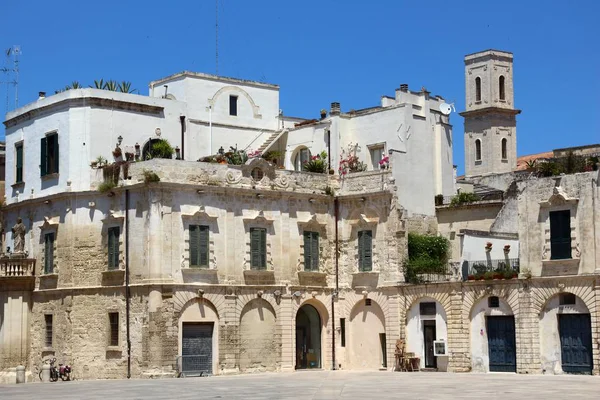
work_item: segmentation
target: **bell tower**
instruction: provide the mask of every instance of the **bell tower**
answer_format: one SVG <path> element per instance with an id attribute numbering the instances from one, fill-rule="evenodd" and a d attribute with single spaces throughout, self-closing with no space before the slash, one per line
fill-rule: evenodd
<path id="1" fill-rule="evenodd" d="M 487 50 L 465 56 L 466 111 L 459 114 L 465 118 L 464 126 L 465 136 L 464 140 L 465 176 L 477 176 L 509 172 L 516 169 L 516 117 L 521 111 L 514 108 L 513 75 L 513 55 L 509 52 L 494 50 Z"/>

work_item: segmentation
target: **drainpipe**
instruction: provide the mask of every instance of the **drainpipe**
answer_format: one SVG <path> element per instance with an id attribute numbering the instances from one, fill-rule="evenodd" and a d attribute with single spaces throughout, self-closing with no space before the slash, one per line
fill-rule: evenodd
<path id="1" fill-rule="evenodd" d="M 328 163 L 329 169 L 332 169 L 331 160 L 331 133 L 329 128 L 327 131 L 328 153 Z"/>
<path id="2" fill-rule="evenodd" d="M 339 201 L 338 197 L 334 197 L 334 202 L 335 226 L 335 291 L 331 301 L 332 317 L 332 369 L 336 370 L 336 355 L 335 351 L 336 347 L 335 336 L 335 301 L 339 294 L 339 249 L 338 232 L 339 210 Z"/>
<path id="3" fill-rule="evenodd" d="M 181 132 L 181 160 L 184 160 L 185 151 L 185 137 L 184 139 L 185 133 L 185 116 L 180 116 Z"/>
<path id="4" fill-rule="evenodd" d="M 126 331 L 127 353 L 127 378 L 131 379 L 131 351 L 130 328 L 130 298 L 129 275 L 129 205 L 130 201 L 129 192 L 128 188 L 125 192 L 125 216 L 124 214 L 125 222 L 125 286 L 126 308 Z"/>
<path id="5" fill-rule="evenodd" d="M 213 154 L 212 151 L 212 105 L 209 105 L 209 154 L 207 155 L 211 155 Z"/>

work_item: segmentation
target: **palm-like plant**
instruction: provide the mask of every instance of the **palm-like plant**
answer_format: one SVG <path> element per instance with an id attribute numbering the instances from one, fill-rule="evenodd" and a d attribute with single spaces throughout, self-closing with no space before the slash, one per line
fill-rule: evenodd
<path id="1" fill-rule="evenodd" d="M 118 84 L 118 91 L 122 92 L 123 93 L 133 93 L 137 90 L 135 89 L 131 89 L 131 82 L 127 81 L 122 81 L 122 82 Z"/>
<path id="2" fill-rule="evenodd" d="M 94 80 L 94 85 L 93 87 L 97 89 L 104 89 L 105 85 L 104 80 L 102 79 L 98 80 Z M 91 85 L 90 87 L 92 87 Z"/>
<path id="3" fill-rule="evenodd" d="M 71 87 L 67 86 L 67 88 L 72 89 L 81 89 L 82 87 L 82 85 L 77 81 L 73 81 L 70 86 Z"/>
<path id="4" fill-rule="evenodd" d="M 118 85 L 117 81 L 113 80 L 108 80 L 105 84 L 103 88 L 105 90 L 114 91 L 118 91 Z"/>

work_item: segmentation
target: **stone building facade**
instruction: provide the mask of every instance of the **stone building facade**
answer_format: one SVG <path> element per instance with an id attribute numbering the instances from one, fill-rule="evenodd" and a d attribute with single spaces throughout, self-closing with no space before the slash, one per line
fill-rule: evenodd
<path id="1" fill-rule="evenodd" d="M 52 357 L 72 365 L 77 379 L 172 376 L 197 373 L 222 374 L 303 369 L 393 369 L 397 342 L 403 340 L 406 351 L 419 358 L 419 367 L 453 372 L 600 373 L 600 227 L 598 171 L 551 178 L 526 177 L 490 167 L 492 173 L 479 181 L 503 191 L 501 200 L 434 206 L 434 195 L 455 193 L 445 179 L 451 170 L 435 157 L 451 158 L 449 118 L 434 110 L 443 99 L 402 89 L 374 109 L 342 113 L 337 105 L 319 121 L 298 121 L 276 112 L 278 87 L 190 73 L 151 83 L 150 98 L 83 89 L 53 96 L 10 114 L 7 121 L 7 178 L 4 246 L 14 247 L 0 258 L 0 377 L 14 381 L 14 366 L 25 365 L 31 381 L 36 379 L 43 360 Z M 294 171 L 293 159 L 300 141 L 309 140 L 313 154 L 328 147 L 327 135 L 354 132 L 353 140 L 370 149 L 369 126 L 380 117 L 382 127 L 408 126 L 424 134 L 377 138 L 385 148 L 405 151 L 401 161 L 344 176 Z M 103 169 L 89 168 L 96 152 L 140 142 L 141 147 L 160 136 L 180 144 L 181 159 L 158 159 L 120 164 L 117 187 L 99 191 L 105 180 Z M 407 283 L 404 275 L 409 231 L 447 236 L 452 251 L 446 272 L 424 277 L 422 284 Z M 283 163 L 254 158 L 239 166 L 187 161 L 214 151 L 230 131 L 244 139 L 264 130 L 260 140 L 287 153 Z M 431 176 L 414 175 L 425 191 L 398 177 L 416 168 L 410 157 L 421 145 L 432 149 Z M 59 170 L 40 175 L 40 145 L 60 144 Z M 474 279 L 478 270 L 513 270 L 517 277 Z M 251 105 L 234 119 L 225 101 L 232 96 Z M 200 108 L 187 106 L 205 101 L 194 87 L 208 81 L 212 100 Z M 19 217 L 25 225 L 24 251 L 16 251 L 14 245 Z M 513 114 L 512 77 L 505 81 L 508 111 Z M 17 174 L 17 148 L 25 152 L 25 167 Z M 194 141 L 208 132 L 212 142 L 200 146 Z M 262 118 L 267 115 L 281 118 L 273 127 Z M 337 158 L 345 144 L 331 140 Z M 429 170 L 421 156 L 419 170 Z M 211 129 L 221 129 L 213 142 Z M 110 142 L 101 133 L 110 132 Z"/>

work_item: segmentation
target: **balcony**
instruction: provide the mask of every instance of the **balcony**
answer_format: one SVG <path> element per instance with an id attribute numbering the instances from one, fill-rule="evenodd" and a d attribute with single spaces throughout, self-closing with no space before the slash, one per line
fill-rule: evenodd
<path id="1" fill-rule="evenodd" d="M 463 280 L 479 280 L 483 279 L 487 280 L 494 279 L 509 279 L 517 277 L 520 271 L 519 258 L 506 258 L 504 259 L 496 259 L 480 260 L 464 261 L 462 269 Z"/>
<path id="2" fill-rule="evenodd" d="M 14 255 L 5 255 L 0 258 L 0 286 L 5 289 L 24 290 L 32 290 L 35 280 L 35 259 L 25 258 L 25 255 Z"/>
<path id="3" fill-rule="evenodd" d="M 441 265 L 436 265 L 432 264 L 430 265 L 408 264 L 404 270 L 405 279 L 406 283 L 415 284 L 422 284 L 438 282 L 447 282 L 460 280 L 459 269 L 459 264 L 455 262 L 452 262 Z"/>

